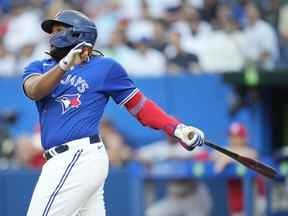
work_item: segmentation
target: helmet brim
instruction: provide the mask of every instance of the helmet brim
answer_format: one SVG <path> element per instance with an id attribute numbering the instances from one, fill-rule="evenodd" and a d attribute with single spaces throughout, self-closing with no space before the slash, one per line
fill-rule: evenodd
<path id="1" fill-rule="evenodd" d="M 42 30 L 46 32 L 47 33 L 51 34 L 52 33 L 52 29 L 55 24 L 60 24 L 68 27 L 69 25 L 60 21 L 52 19 L 47 19 L 49 20 L 44 20 L 41 25 Z"/>

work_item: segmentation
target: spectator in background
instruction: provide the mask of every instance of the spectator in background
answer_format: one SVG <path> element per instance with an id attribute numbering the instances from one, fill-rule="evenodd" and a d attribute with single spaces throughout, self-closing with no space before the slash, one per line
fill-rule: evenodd
<path id="1" fill-rule="evenodd" d="M 40 131 L 40 127 L 37 123 L 33 134 L 29 134 L 23 135 L 18 138 L 16 142 L 15 157 L 15 159 L 20 166 L 28 168 L 41 168 L 45 162 L 45 160 L 43 156 L 43 149 L 41 143 Z"/>
<path id="2" fill-rule="evenodd" d="M 225 5 L 219 5 L 217 11 L 217 19 L 214 26 L 217 26 L 217 30 L 214 32 L 212 37 L 207 42 L 207 49 L 205 49 L 205 53 L 203 55 L 203 64 L 205 64 L 204 59 L 206 59 L 206 64 L 205 68 L 209 71 L 224 72 L 238 72 L 243 69 L 245 60 L 243 51 L 245 42 L 243 33 L 239 30 L 237 21 L 235 19 L 230 8 Z"/>
<path id="3" fill-rule="evenodd" d="M 131 150 L 125 142 L 123 136 L 119 133 L 115 127 L 112 122 L 107 119 L 103 119 L 101 123 L 101 138 L 103 139 L 103 143 L 105 143 L 107 152 L 109 157 L 109 164 L 112 166 L 123 166 L 126 162 L 130 160 L 131 156 Z"/>
<path id="4" fill-rule="evenodd" d="M 179 216 L 177 215 L 186 216 L 209 216 L 211 209 L 211 198 L 207 188 L 205 185 L 197 181 L 185 180 L 177 180 L 169 182 L 166 196 L 160 200 L 148 207 L 145 214 L 147 216 Z M 195 150 L 190 152 L 186 150 L 177 143 L 177 140 L 171 137 L 168 137 L 167 140 L 164 140 L 150 144 L 139 149 L 136 153 L 135 158 L 149 167 L 149 166 L 158 161 L 169 160 L 189 160 L 193 159 L 197 160 L 206 160 L 208 156 L 207 152 L 200 149 Z"/>
<path id="5" fill-rule="evenodd" d="M 181 5 L 181 4 L 176 3 L 178 4 L 172 5 L 170 6 L 165 9 L 165 12 L 163 16 L 164 20 L 170 25 L 172 25 L 178 23 L 182 21 L 182 13 L 183 9 Z"/>
<path id="6" fill-rule="evenodd" d="M 144 1 L 147 3 L 148 10 L 152 17 L 157 18 L 162 18 L 166 19 L 167 18 L 167 14 L 168 16 L 172 15 L 175 19 L 175 11 L 174 9 L 180 8 L 182 3 L 181 0 L 160 0 L 154 1 L 156 0 L 141 0 Z M 171 14 L 169 14 L 171 11 L 173 13 Z M 166 13 L 168 12 L 168 14 Z M 174 13 L 174 15 L 172 14 Z"/>
<path id="7" fill-rule="evenodd" d="M 13 159 L 15 151 L 15 144 L 14 140 L 10 131 L 10 127 L 15 124 L 18 118 L 17 114 L 13 111 L 7 111 L 3 112 L 0 112 L 0 168 L 4 169 L 13 167 L 15 164 Z"/>
<path id="8" fill-rule="evenodd" d="M 250 3 L 245 6 L 245 10 L 247 18 L 247 23 L 244 29 L 245 43 L 245 55 L 248 61 L 258 65 L 258 67 L 265 69 L 269 69 L 270 70 L 274 68 L 276 61 L 278 57 L 278 46 L 277 39 L 275 31 L 271 25 L 260 18 L 260 14 L 258 8 L 252 3 Z"/>
<path id="9" fill-rule="evenodd" d="M 15 56 L 10 53 L 6 48 L 3 43 L 1 39 L 0 42 L 0 77 L 9 77 L 14 76 L 16 75 L 15 70 L 15 66 L 16 60 Z"/>
<path id="10" fill-rule="evenodd" d="M 278 26 L 279 17 L 279 13 L 281 5 L 281 2 L 283 2 L 283 0 L 263 0 L 259 1 L 259 2 L 262 14 L 266 21 L 267 21 L 273 26 L 277 28 Z"/>
<path id="11" fill-rule="evenodd" d="M 17 67 L 16 70 L 18 73 L 23 70 L 26 65 L 28 65 L 28 63 L 32 61 L 33 55 L 35 50 L 36 44 L 32 43 L 27 43 L 21 48 L 19 53 L 17 57 L 18 57 L 17 63 Z"/>
<path id="12" fill-rule="evenodd" d="M 127 35 L 128 27 L 130 23 L 128 19 L 122 19 L 118 21 L 115 27 L 114 32 L 119 32 L 117 33 L 121 34 L 122 38 L 122 43 L 126 44 L 127 45 L 131 46 L 131 40 L 130 42 Z"/>
<path id="13" fill-rule="evenodd" d="M 198 57 L 194 54 L 185 52 L 182 48 L 181 43 L 181 37 L 180 33 L 176 32 L 171 32 L 169 36 L 169 44 L 165 50 L 165 51 L 167 58 L 167 72 L 170 74 L 177 74 L 185 72 L 186 73 L 191 73 L 195 74 L 200 72 L 200 69 Z"/>
<path id="14" fill-rule="evenodd" d="M 230 125 L 228 133 L 229 135 L 229 147 L 227 148 L 231 149 L 231 150 L 252 158 L 257 158 L 257 154 L 256 150 L 249 146 L 248 143 L 247 130 L 246 128 L 243 124 L 236 122 Z M 215 162 L 215 168 L 216 172 L 220 172 L 229 164 L 233 162 L 234 162 L 233 159 L 222 154 L 217 152 L 214 153 L 216 153 Z"/>
<path id="15" fill-rule="evenodd" d="M 132 41 L 137 41 L 142 38 L 153 38 L 153 32 L 154 24 L 151 18 L 147 7 L 148 7 L 145 1 L 141 1 L 141 16 L 137 18 L 130 20 L 126 33 L 129 40 Z"/>
<path id="16" fill-rule="evenodd" d="M 200 19 L 199 12 L 194 8 L 191 7 L 184 9 L 185 23 L 185 25 L 175 25 L 172 27 L 172 31 L 176 31 L 181 33 L 182 37 L 182 44 L 184 51 L 189 52 L 187 53 L 192 53 L 198 56 L 201 67 L 205 70 L 206 69 L 202 67 L 202 58 L 205 57 L 203 53 L 207 48 L 206 44 L 207 40 L 211 39 L 212 35 L 212 29 L 210 24 Z"/>
<path id="17" fill-rule="evenodd" d="M 233 151 L 245 156 L 256 159 L 257 157 L 257 151 L 248 145 L 248 139 L 247 130 L 243 124 L 239 123 L 232 123 L 229 129 L 229 144 L 228 148 Z M 241 179 L 237 178 L 231 178 L 228 182 L 228 195 L 230 215 L 233 216 L 239 216 L 243 215 L 243 187 Z M 258 190 L 256 200 L 256 216 L 262 216 L 265 210 L 266 205 L 265 198 L 263 180 L 262 178 L 257 178 L 256 181 Z M 223 171 L 226 167 L 228 165 L 235 162 L 229 157 L 221 153 L 215 152 L 214 159 L 215 165 L 214 163 L 215 172 L 219 173 Z"/>
<path id="18" fill-rule="evenodd" d="M 110 39 L 107 45 L 103 50 L 104 55 L 110 56 L 114 58 L 123 64 L 124 68 L 129 67 L 129 64 L 131 64 L 131 59 L 133 59 L 133 53 L 132 49 L 128 46 L 126 44 L 125 40 L 125 36 L 123 32 L 118 30 L 119 31 L 116 30 L 110 34 Z"/>
<path id="19" fill-rule="evenodd" d="M 1 13 L 4 12 L 2 13 L 9 11 L 10 4 L 10 0 L 0 0 L 0 13 Z"/>
<path id="20" fill-rule="evenodd" d="M 6 33 L 8 29 L 9 20 L 10 18 L 9 14 L 4 14 L 0 9 L 0 18 L 1 16 L 0 25 L 0 38 L 3 38 Z"/>
<path id="21" fill-rule="evenodd" d="M 178 31 L 186 38 L 187 36 L 187 40 L 192 39 L 196 40 L 201 37 L 209 35 L 210 32 L 211 34 L 212 29 L 211 25 L 207 22 L 202 20 L 199 14 L 198 10 L 192 7 L 187 7 L 183 9 L 184 22 L 185 23 L 181 25 L 183 26 L 175 24 L 172 27 L 173 30 Z M 193 43 L 193 42 L 194 41 L 190 42 Z"/>
<path id="22" fill-rule="evenodd" d="M 182 1 L 183 3 L 183 7 L 192 6 L 192 7 L 198 9 L 196 10 L 200 10 L 203 9 L 204 5 L 204 0 L 186 0 Z"/>
<path id="23" fill-rule="evenodd" d="M 197 54 L 200 60 L 200 64 L 203 71 L 208 72 L 228 72 L 239 71 L 243 68 L 244 64 L 244 55 L 243 51 L 245 42 L 243 33 L 239 29 L 236 21 L 234 18 L 230 8 L 225 5 L 219 5 L 217 11 L 217 20 L 214 22 L 214 26 L 217 27 L 215 31 L 206 31 L 206 33 L 198 36 L 194 40 L 191 38 L 187 40 L 184 40 L 183 45 L 186 51 L 190 53 L 192 49 Z M 196 29 L 197 23 L 191 27 L 194 33 Z M 196 16 L 197 12 L 194 12 L 195 15 L 192 17 Z"/>
<path id="24" fill-rule="evenodd" d="M 280 54 L 279 59 L 277 66 L 278 68 L 283 69 L 287 68 L 288 66 L 288 4 L 286 3 L 287 4 L 283 5 L 280 11 L 279 18 L 279 27 L 278 25 L 279 31 L 279 49 L 280 47 L 279 54 Z"/>
<path id="25" fill-rule="evenodd" d="M 136 77 L 159 77 L 165 74 L 166 68 L 166 63 L 164 55 L 158 51 L 150 47 L 150 39 L 146 38 L 142 38 L 134 42 L 136 50 L 135 48 L 133 51 L 133 59 L 131 59 L 129 64 L 127 66 L 126 64 L 126 69 L 129 75 Z"/>
<path id="26" fill-rule="evenodd" d="M 161 52 L 163 52 L 167 45 L 167 36 L 168 24 L 164 21 L 166 20 L 161 19 L 157 19 L 153 20 L 153 22 L 154 26 L 153 27 L 153 36 L 151 42 L 151 47 Z"/>
<path id="27" fill-rule="evenodd" d="M 116 28 L 117 24 L 121 19 L 120 12 L 120 1 L 106 0 L 107 1 L 99 0 L 89 0 L 84 2 L 84 5 L 82 5 L 83 9 L 94 22 L 95 22 L 96 26 L 101 26 L 101 28 L 98 28 L 98 34 L 97 43 L 98 47 L 107 45 L 108 41 L 109 41 L 110 35 Z"/>
<path id="28" fill-rule="evenodd" d="M 48 5 L 47 6 L 46 10 L 42 11 L 45 13 L 43 15 L 46 17 L 54 18 L 56 14 L 60 11 L 65 8 L 65 9 L 69 10 L 67 9 L 72 9 L 72 6 L 66 1 L 62 0 L 59 0 L 55 1 L 50 1 Z"/>
<path id="29" fill-rule="evenodd" d="M 3 40 L 5 45 L 8 50 L 16 54 L 22 47 L 29 43 L 38 43 L 43 38 L 43 34 L 39 33 L 38 29 L 40 25 L 40 11 L 27 7 L 25 1 L 21 2 L 22 1 L 13 1 L 14 3 L 11 13 L 11 17 L 8 26 L 7 32 L 4 36 Z"/>
<path id="30" fill-rule="evenodd" d="M 209 22 L 212 24 L 216 19 L 217 10 L 218 4 L 219 3 L 218 0 L 203 0 L 203 7 L 200 11 L 201 17 L 204 21 Z"/>
<path id="31" fill-rule="evenodd" d="M 143 0 L 142 0 L 119 0 L 115 2 L 118 2 L 120 5 L 121 17 L 123 18 L 132 19 L 141 17 L 142 15 L 141 7 L 143 6 Z M 147 0 L 144 0 L 145 1 Z"/>

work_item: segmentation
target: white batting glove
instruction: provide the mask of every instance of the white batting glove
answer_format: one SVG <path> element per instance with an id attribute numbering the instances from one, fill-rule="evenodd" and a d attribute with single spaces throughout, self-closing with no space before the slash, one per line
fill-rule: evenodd
<path id="1" fill-rule="evenodd" d="M 84 59 L 81 58 L 81 54 L 83 50 L 84 47 L 93 47 L 92 44 L 88 43 L 84 41 L 77 45 L 72 49 L 70 51 L 61 61 L 60 59 L 59 66 L 60 68 L 65 71 L 69 70 L 72 67 L 83 62 Z"/>
<path id="2" fill-rule="evenodd" d="M 187 126 L 183 124 L 178 124 L 174 132 L 174 136 L 179 139 L 182 146 L 186 149 L 190 151 L 194 149 L 197 146 L 201 146 L 205 141 L 205 136 L 203 132 L 199 129 L 191 126 Z"/>

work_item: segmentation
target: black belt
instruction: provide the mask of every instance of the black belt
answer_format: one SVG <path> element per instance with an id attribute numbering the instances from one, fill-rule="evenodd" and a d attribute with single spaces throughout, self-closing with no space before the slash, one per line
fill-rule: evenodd
<path id="1" fill-rule="evenodd" d="M 62 144 L 60 145 L 59 145 L 55 147 L 54 146 L 54 151 L 58 154 L 62 153 L 68 150 L 69 150 L 69 146 L 66 144 Z M 91 135 L 93 136 L 89 136 L 90 142 L 90 144 L 94 144 L 97 143 L 101 141 L 99 136 L 97 135 Z M 47 160 L 51 159 L 53 156 L 50 152 L 49 150 L 48 150 L 43 153 L 44 158 Z"/>

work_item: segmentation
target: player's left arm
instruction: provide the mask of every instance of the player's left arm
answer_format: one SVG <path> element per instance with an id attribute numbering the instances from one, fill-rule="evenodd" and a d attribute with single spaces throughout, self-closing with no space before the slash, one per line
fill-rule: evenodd
<path id="1" fill-rule="evenodd" d="M 180 141 L 180 142 L 185 149 L 190 150 L 194 149 L 195 147 L 204 144 L 204 133 L 200 130 L 194 127 L 185 125 L 175 118 L 169 115 L 159 107 L 156 103 L 144 96 L 142 92 L 138 91 L 135 95 L 128 100 L 124 105 L 131 114 L 136 117 L 139 122 L 143 125 L 155 129 L 164 131 L 167 135 L 177 137 Z"/>
<path id="2" fill-rule="evenodd" d="M 204 143 L 204 133 L 200 130 L 191 126 L 188 126 L 182 123 L 174 117 L 169 115 L 164 111 L 154 102 L 150 99 L 144 96 L 144 95 L 135 85 L 129 78 L 124 68 L 118 63 L 112 60 L 105 60 L 112 64 L 111 65 L 110 69 L 107 73 L 102 85 L 103 92 L 112 97 L 117 104 L 124 105 L 129 112 L 143 125 L 151 128 L 164 131 L 167 135 L 172 136 L 178 138 L 183 147 L 187 149 L 187 150 L 191 150 L 195 147 Z"/>

